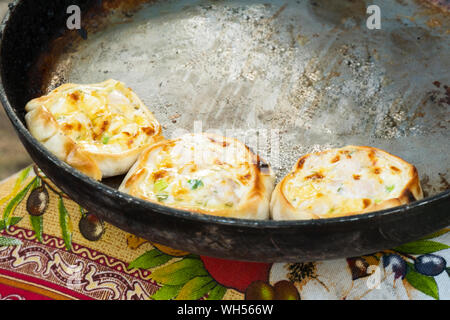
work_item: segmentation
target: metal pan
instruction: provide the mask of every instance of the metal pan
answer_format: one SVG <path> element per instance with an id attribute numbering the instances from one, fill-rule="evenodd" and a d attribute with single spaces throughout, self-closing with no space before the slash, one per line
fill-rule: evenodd
<path id="1" fill-rule="evenodd" d="M 21 140 L 33 159 L 49 178 L 79 204 L 117 227 L 155 242 L 203 255 L 250 261 L 293 262 L 329 259 L 365 254 L 411 241 L 450 225 L 449 150 L 450 19 L 446 11 L 428 7 L 417 1 L 371 1 L 382 9 L 382 30 L 369 30 L 366 26 L 366 1 L 270 1 L 185 1 L 54 0 L 42 1 L 23 0 L 13 2 L 1 28 L 1 100 Z M 130 197 L 115 190 L 120 178 L 99 182 L 87 178 L 50 154 L 30 134 L 24 124 L 24 107 L 27 101 L 42 94 L 65 82 L 92 83 L 112 78 L 123 81 L 135 90 L 164 126 L 166 137 L 177 136 L 181 130 L 192 131 L 214 129 L 243 140 L 264 157 L 275 169 L 280 180 L 300 156 L 308 152 L 351 144 L 379 147 L 399 156 L 417 166 L 426 196 L 424 200 L 404 206 L 363 215 L 312 221 L 248 221 L 201 215 L 169 208 Z M 83 29 L 67 30 L 67 6 L 76 4 L 81 8 Z"/>

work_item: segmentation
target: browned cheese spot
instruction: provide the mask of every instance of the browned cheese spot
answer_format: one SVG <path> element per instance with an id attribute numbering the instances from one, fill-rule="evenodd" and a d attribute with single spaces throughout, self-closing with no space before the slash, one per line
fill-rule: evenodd
<path id="1" fill-rule="evenodd" d="M 223 147 L 228 147 L 229 145 L 229 143 L 225 141 L 222 141 L 220 142 L 211 137 L 208 137 L 209 140 L 213 143 L 215 143 L 221 145 Z"/>
<path id="2" fill-rule="evenodd" d="M 317 172 L 314 173 L 306 177 L 305 176 L 305 180 L 319 180 L 324 178 L 324 177 L 321 173 Z"/>
<path id="3" fill-rule="evenodd" d="M 338 163 L 336 162 L 340 161 L 340 156 L 338 155 L 332 159 L 331 162 L 332 163 Z"/>
<path id="4" fill-rule="evenodd" d="M 249 174 L 239 176 L 238 179 L 242 184 L 246 185 L 251 178 L 252 177 L 250 173 L 247 173 Z"/>
<path id="5" fill-rule="evenodd" d="M 365 209 L 371 205 L 372 201 L 369 199 L 363 199 L 363 208 Z"/>
<path id="6" fill-rule="evenodd" d="M 306 158 L 301 158 L 303 159 L 300 159 L 297 165 L 297 169 L 300 170 L 303 168 L 305 161 L 306 163 Z"/>
<path id="7" fill-rule="evenodd" d="M 150 136 L 155 134 L 155 131 L 153 127 L 144 127 L 140 129 L 147 135 Z"/>
<path id="8" fill-rule="evenodd" d="M 110 123 L 108 120 L 104 120 L 102 123 L 101 129 L 102 133 L 106 130 Z"/>
<path id="9" fill-rule="evenodd" d="M 104 120 L 100 128 L 99 132 L 93 132 L 92 136 L 93 140 L 98 140 L 103 134 L 106 130 L 110 123 L 108 120 Z"/>
<path id="10" fill-rule="evenodd" d="M 73 125 L 71 124 L 66 124 L 68 123 L 64 124 L 63 123 L 62 129 L 66 131 L 70 131 L 73 130 Z"/>
<path id="11" fill-rule="evenodd" d="M 184 188 L 175 188 L 174 192 L 173 193 L 175 197 L 178 197 L 184 195 L 188 193 L 188 190 Z"/>
<path id="12" fill-rule="evenodd" d="M 220 161 L 222 160 L 216 159 L 215 159 L 214 163 L 217 165 L 221 166 L 224 165 L 224 162 Z"/>
<path id="13" fill-rule="evenodd" d="M 165 177 L 166 176 L 168 172 L 164 170 L 160 170 L 152 173 L 152 177 L 153 181 L 157 181 L 158 180 Z"/>
<path id="14" fill-rule="evenodd" d="M 346 158 L 350 159 L 352 158 L 351 153 L 351 151 L 347 150 L 342 150 L 338 153 L 345 155 L 346 157 Z"/>
<path id="15" fill-rule="evenodd" d="M 81 97 L 79 92 L 77 91 L 74 92 L 70 94 L 69 95 L 70 99 L 74 102 L 76 102 L 81 99 L 79 98 Z"/>
<path id="16" fill-rule="evenodd" d="M 390 168 L 393 172 L 398 173 L 402 172 L 401 171 L 400 169 L 394 166 L 391 166 Z"/>
<path id="17" fill-rule="evenodd" d="M 377 162 L 377 160 L 376 156 L 375 151 L 371 150 L 368 155 L 368 156 L 374 166 Z"/>

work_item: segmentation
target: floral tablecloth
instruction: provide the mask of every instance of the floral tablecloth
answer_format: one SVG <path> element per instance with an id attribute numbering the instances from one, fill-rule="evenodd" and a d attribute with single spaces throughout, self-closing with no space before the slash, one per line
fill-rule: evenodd
<path id="1" fill-rule="evenodd" d="M 302 263 L 253 263 L 223 260 L 191 254 L 146 241 L 101 221 L 95 214 L 89 213 L 72 201 L 46 178 L 34 165 L 0 183 L 0 299 L 108 299 L 113 300 L 136 299 L 226 300 L 343 299 L 450 299 L 450 267 L 447 263 L 450 258 L 450 229 L 445 229 L 418 241 L 370 255 L 330 261 Z"/>

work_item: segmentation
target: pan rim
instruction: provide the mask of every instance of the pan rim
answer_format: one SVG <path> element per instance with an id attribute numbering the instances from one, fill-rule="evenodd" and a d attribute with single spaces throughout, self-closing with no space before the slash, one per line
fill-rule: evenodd
<path id="1" fill-rule="evenodd" d="M 426 198 L 404 205 L 379 211 L 362 214 L 332 218 L 308 220 L 256 220 L 231 218 L 195 213 L 188 210 L 176 209 L 168 206 L 164 206 L 137 198 L 106 185 L 87 176 L 78 171 L 59 159 L 50 152 L 36 139 L 31 134 L 17 114 L 14 110 L 4 87 L 4 79 L 2 55 L 0 54 L 0 100 L 7 115 L 15 129 L 32 145 L 36 148 L 38 152 L 46 156 L 52 163 L 52 164 L 60 169 L 62 174 L 68 175 L 100 191 L 103 195 L 107 194 L 121 198 L 129 203 L 133 202 L 141 207 L 159 214 L 191 221 L 205 223 L 263 230 L 277 228 L 322 227 L 375 220 L 384 217 L 388 217 L 416 212 L 414 209 L 433 203 L 450 198 L 450 189 Z M 11 12 L 21 0 L 14 0 L 9 6 L 8 10 L 0 25 L 0 53 L 2 52 L 4 36 L 4 31 L 11 17 Z"/>

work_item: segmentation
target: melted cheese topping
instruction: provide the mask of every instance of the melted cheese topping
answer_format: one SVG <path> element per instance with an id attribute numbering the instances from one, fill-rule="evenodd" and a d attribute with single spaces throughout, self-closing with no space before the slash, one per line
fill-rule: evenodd
<path id="1" fill-rule="evenodd" d="M 130 194 L 159 203 L 185 209 L 199 209 L 209 211 L 224 211 L 237 209 L 245 197 L 255 185 L 252 163 L 254 157 L 244 145 L 234 140 L 214 136 L 198 134 L 188 134 L 178 139 L 168 141 L 152 150 L 146 157 L 145 161 L 133 175 L 125 183 L 125 187 L 131 187 Z M 138 178 L 139 183 L 132 183 Z"/>
<path id="2" fill-rule="evenodd" d="M 322 218 L 328 218 L 340 215 L 360 212 L 370 206 L 386 200 L 399 197 L 406 184 L 410 179 L 410 168 L 398 158 L 379 152 L 374 149 L 366 149 L 347 147 L 309 155 L 308 157 L 301 159 L 297 165 L 298 169 L 284 180 L 282 191 L 289 203 L 297 210 L 304 211 Z"/>
<path id="3" fill-rule="evenodd" d="M 134 93 L 122 83 L 114 80 L 109 80 L 102 83 L 90 85 L 66 85 L 56 89 L 47 96 L 31 101 L 27 107 L 32 109 L 34 104 L 42 106 L 51 113 L 57 122 L 62 133 L 70 138 L 86 150 L 95 153 L 105 152 L 110 153 L 119 153 L 142 146 L 148 143 L 149 139 L 160 132 L 159 125 L 152 115 Z"/>

